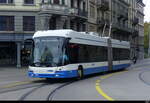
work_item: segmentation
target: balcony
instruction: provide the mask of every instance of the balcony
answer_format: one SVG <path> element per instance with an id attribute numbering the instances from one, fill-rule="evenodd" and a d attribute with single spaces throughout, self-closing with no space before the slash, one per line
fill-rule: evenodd
<path id="1" fill-rule="evenodd" d="M 69 11 L 69 15 L 72 16 L 81 18 L 86 19 L 88 18 L 88 12 L 84 10 L 75 8 L 70 8 Z"/>
<path id="2" fill-rule="evenodd" d="M 132 29 L 126 26 L 121 25 L 117 23 L 114 23 L 112 27 L 113 31 L 120 32 L 127 32 L 132 33 Z"/>
<path id="3" fill-rule="evenodd" d="M 118 20 L 122 20 L 121 19 L 124 21 L 128 20 L 128 12 L 122 11 L 123 12 L 120 11 L 118 15 Z"/>
<path id="4" fill-rule="evenodd" d="M 97 2 L 97 5 L 100 10 L 104 11 L 108 11 L 109 9 L 109 1 L 105 0 L 101 0 Z"/>
<path id="5" fill-rule="evenodd" d="M 63 14 L 68 15 L 69 13 L 69 8 L 67 6 L 63 5 L 49 4 L 48 4 L 44 3 L 46 4 L 41 4 L 41 12 L 48 13 L 56 14 L 65 15 Z"/>
<path id="6" fill-rule="evenodd" d="M 75 16 L 78 15 L 78 9 L 74 8 L 70 8 L 72 9 L 69 9 L 69 13 L 71 16 Z"/>
<path id="7" fill-rule="evenodd" d="M 133 34 L 132 32 L 132 37 L 134 38 L 139 36 L 139 31 L 138 30 L 134 30 Z"/>
<path id="8" fill-rule="evenodd" d="M 138 24 L 139 22 L 139 18 L 135 17 L 133 20 L 133 24 L 134 26 Z"/>
<path id="9" fill-rule="evenodd" d="M 109 27 L 110 24 L 108 19 L 99 19 L 98 18 L 97 23 L 99 27 L 99 28 L 103 28 L 105 25 L 106 23 L 106 27 Z"/>
<path id="10" fill-rule="evenodd" d="M 74 16 L 82 18 L 87 19 L 88 15 L 88 12 L 84 10 L 76 8 L 70 8 L 67 6 L 62 5 L 48 4 L 42 4 L 41 7 L 41 12 L 44 13 L 49 13 L 61 15 L 67 15 Z"/>
<path id="11" fill-rule="evenodd" d="M 84 10 L 78 9 L 78 16 L 82 17 L 86 17 L 87 19 L 88 15 L 88 12 Z"/>
<path id="12" fill-rule="evenodd" d="M 126 12 L 125 11 L 123 20 L 126 21 L 128 20 L 128 12 Z"/>

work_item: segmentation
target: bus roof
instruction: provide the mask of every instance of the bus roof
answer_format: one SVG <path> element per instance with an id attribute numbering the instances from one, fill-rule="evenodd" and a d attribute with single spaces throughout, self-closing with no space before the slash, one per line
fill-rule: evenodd
<path id="1" fill-rule="evenodd" d="M 106 46 L 108 45 L 107 43 L 107 39 L 110 37 L 102 37 L 98 36 L 98 33 L 92 32 L 78 32 L 68 29 L 65 29 L 61 30 L 52 30 L 42 31 L 38 31 L 34 34 L 33 38 L 42 37 L 60 37 L 71 38 L 71 42 L 74 43 L 75 43 L 94 45 Z M 113 39 L 112 40 L 112 46 L 115 47 L 129 48 L 130 47 L 130 43 L 125 41 L 121 41 Z"/>
<path id="2" fill-rule="evenodd" d="M 89 33 L 83 32 L 77 32 L 73 30 L 69 29 L 64 29 L 62 30 L 52 30 L 42 31 L 38 31 L 34 34 L 33 38 L 40 37 L 54 37 L 52 36 L 58 37 L 56 36 L 60 37 L 71 38 L 76 38 L 74 37 L 78 38 L 76 37 L 84 38 L 88 38 L 92 39 L 93 37 L 96 38 L 103 38 L 99 36 L 98 35 L 98 34 L 94 32 L 87 32 Z"/>
<path id="3" fill-rule="evenodd" d="M 53 36 L 64 37 L 68 37 L 68 33 L 69 34 L 76 31 L 71 30 L 48 30 L 46 31 L 38 31 L 34 34 L 33 38 L 40 37 L 46 37 Z"/>

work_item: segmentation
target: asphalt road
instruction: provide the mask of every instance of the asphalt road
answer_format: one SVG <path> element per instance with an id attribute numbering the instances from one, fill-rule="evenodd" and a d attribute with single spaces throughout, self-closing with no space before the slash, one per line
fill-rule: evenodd
<path id="1" fill-rule="evenodd" d="M 150 100 L 150 59 L 149 59 L 138 62 L 136 65 L 133 65 L 129 68 L 123 71 L 114 72 L 112 73 L 102 74 L 98 74 L 86 77 L 82 80 L 77 81 L 77 80 L 56 80 L 47 81 L 43 79 L 31 79 L 22 74 L 23 75 L 19 74 L 17 76 L 13 75 L 11 79 L 7 78 L 7 75 L 1 75 L 0 82 L 1 80 L 0 87 L 0 100 L 22 100 L 20 101 L 27 100 L 47 100 L 52 101 L 57 100 L 89 100 L 87 101 L 94 100 L 104 100 L 108 101 L 121 100 Z"/>

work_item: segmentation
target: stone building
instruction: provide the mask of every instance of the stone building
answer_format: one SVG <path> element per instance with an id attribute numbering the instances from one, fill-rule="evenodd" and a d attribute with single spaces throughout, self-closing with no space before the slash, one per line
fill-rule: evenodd
<path id="1" fill-rule="evenodd" d="M 111 16 L 111 8 L 110 10 L 111 6 L 111 2 L 110 1 L 112 0 L 97 0 L 97 4 L 96 2 L 97 6 L 97 32 L 102 36 L 108 36 L 109 32 L 110 22 L 111 18 L 110 14 Z"/>
<path id="2" fill-rule="evenodd" d="M 88 2 L 88 20 L 87 27 L 87 31 L 93 32 L 97 32 L 97 6 L 96 2 L 97 4 L 96 0 L 87 0 Z"/>
<path id="3" fill-rule="evenodd" d="M 87 31 L 87 24 L 88 18 L 87 9 L 87 0 L 1 0 L 0 3 L 0 55 L 0 65 L 17 65 L 17 67 L 21 67 L 21 65 L 28 64 L 29 60 L 30 49 L 26 50 L 24 48 L 23 41 L 26 39 L 31 39 L 35 31 L 40 30 L 44 30 L 65 29 L 72 29 L 78 31 Z M 30 43 L 29 45 L 26 46 L 30 46 Z"/>
<path id="4" fill-rule="evenodd" d="M 72 29 L 78 31 L 86 31 L 87 27 L 88 14 L 87 13 L 87 0 L 42 0 L 41 6 L 39 14 L 41 23 L 42 24 L 40 29 L 42 30 L 46 30 L 51 29 L 49 30 L 60 29 Z"/>
<path id="5" fill-rule="evenodd" d="M 97 31 L 103 36 L 109 36 L 109 32 L 111 32 L 111 38 L 117 39 L 120 40 L 130 41 L 131 43 L 131 58 L 138 56 L 137 51 L 139 47 L 139 43 L 140 41 L 140 45 L 143 46 L 143 39 L 138 39 L 141 37 L 143 38 L 143 24 L 144 20 L 143 9 L 144 5 L 142 1 L 143 0 L 138 1 L 140 0 L 97 0 L 97 11 L 98 15 L 97 22 L 98 26 L 97 27 Z M 141 36 L 139 37 L 139 31 Z M 137 5 L 138 7 L 140 9 L 137 9 Z M 139 22 L 139 18 L 140 16 L 140 20 Z M 141 48 L 143 48 L 142 46 Z M 111 25 L 113 26 L 110 26 Z"/>
<path id="6" fill-rule="evenodd" d="M 143 4 L 143 0 L 137 0 L 137 16 L 139 20 L 138 27 L 139 34 L 138 39 L 138 53 L 139 57 L 137 58 L 141 59 L 139 60 L 144 59 L 144 18 L 145 14 L 144 16 L 144 10 L 145 4 Z"/>
<path id="7" fill-rule="evenodd" d="M 132 9 L 135 8 L 136 3 L 135 0 L 97 0 L 98 4 L 97 2 L 98 8 L 97 7 L 98 15 L 98 31 L 104 36 L 108 36 L 110 28 L 110 25 L 112 25 L 111 30 L 111 37 L 115 39 L 124 40 L 129 41 L 130 36 L 132 35 L 132 31 L 134 27 L 132 24 L 133 22 L 133 16 L 135 15 L 135 11 Z"/>
<path id="8" fill-rule="evenodd" d="M 33 34 L 37 29 L 38 31 L 38 13 L 40 9 L 40 2 L 37 0 L 0 0 L 0 55 L 0 65 L 17 65 L 17 67 L 20 67 L 21 65 L 21 59 L 24 63 L 26 62 L 25 60 L 27 56 L 29 51 L 26 51 L 21 48 L 23 48 L 22 43 L 23 43 L 22 41 L 27 38 L 31 38 Z"/>
<path id="9" fill-rule="evenodd" d="M 35 31 L 40 30 L 68 29 L 72 29 L 78 31 L 87 31 L 98 32 L 102 36 L 109 36 L 110 26 L 112 24 L 111 31 L 111 37 L 115 39 L 131 41 L 132 55 L 133 57 L 138 54 L 134 52 L 140 47 L 141 52 L 143 49 L 143 16 L 144 18 L 143 9 L 144 5 L 141 0 L 0 0 L 0 58 L 0 65 L 17 65 L 17 67 L 21 67 L 21 65 L 28 64 L 29 60 L 30 49 L 25 50 L 23 42 L 24 40 L 32 37 Z M 30 48 L 30 44 L 26 45 Z"/>

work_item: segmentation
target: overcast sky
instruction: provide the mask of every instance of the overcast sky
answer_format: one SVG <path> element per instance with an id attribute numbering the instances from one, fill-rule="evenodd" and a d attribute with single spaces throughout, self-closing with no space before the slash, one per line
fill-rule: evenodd
<path id="1" fill-rule="evenodd" d="M 145 20 L 143 21 L 147 21 L 150 22 L 150 0 L 143 0 L 145 5 L 146 5 L 144 13 L 145 13 Z"/>

